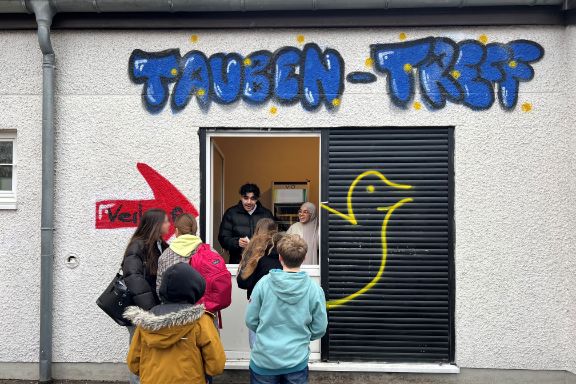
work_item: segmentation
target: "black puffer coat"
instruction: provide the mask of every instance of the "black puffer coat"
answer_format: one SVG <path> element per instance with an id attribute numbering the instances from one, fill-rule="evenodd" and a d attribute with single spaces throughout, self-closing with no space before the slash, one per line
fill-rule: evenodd
<path id="1" fill-rule="evenodd" d="M 134 305 L 135 305 L 145 310 L 149 310 L 160 303 L 156 291 L 156 275 L 149 274 L 146 270 L 145 264 L 147 252 L 146 246 L 144 240 L 134 240 L 128 247 L 122 263 L 122 269 L 125 282 L 129 290 L 133 295 Z M 169 246 L 163 241 L 160 244 L 162 251 Z M 154 250 L 160 256 L 162 252 L 156 246 Z"/>
<path id="2" fill-rule="evenodd" d="M 218 239 L 221 246 L 230 253 L 230 264 L 239 264 L 243 250 L 239 245 L 239 239 L 245 237 L 252 238 L 257 222 L 261 219 L 266 218 L 275 219 L 270 210 L 264 207 L 258 202 L 256 209 L 251 216 L 245 209 L 240 201 L 237 205 L 230 208 L 225 212 L 220 226 Z"/>

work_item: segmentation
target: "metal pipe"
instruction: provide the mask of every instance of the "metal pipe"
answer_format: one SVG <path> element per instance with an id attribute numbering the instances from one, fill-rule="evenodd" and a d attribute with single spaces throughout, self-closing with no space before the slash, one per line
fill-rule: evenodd
<path id="1" fill-rule="evenodd" d="M 50 383 L 52 379 L 52 330 L 53 308 L 53 268 L 54 248 L 53 243 L 54 225 L 54 95 L 55 57 L 50 37 L 50 30 L 54 11 L 50 2 L 43 0 L 32 0 L 27 3 L 35 15 L 38 27 L 38 39 L 43 58 L 42 133 L 42 191 L 41 214 L 41 271 L 40 294 L 40 339 L 39 362 L 39 383 Z"/>
<path id="2" fill-rule="evenodd" d="M 352 9 L 380 9 L 405 8 L 460 7 L 505 6 L 530 6 L 553 5 L 562 6 L 565 0 L 353 0 L 292 0 L 288 1 L 282 0 L 41 0 L 50 4 L 55 13 L 74 12 L 211 12 L 252 11 L 279 11 L 283 10 L 302 11 Z M 29 4 L 38 0 L 1 0 L 0 5 L 0 13 L 29 13 Z"/>

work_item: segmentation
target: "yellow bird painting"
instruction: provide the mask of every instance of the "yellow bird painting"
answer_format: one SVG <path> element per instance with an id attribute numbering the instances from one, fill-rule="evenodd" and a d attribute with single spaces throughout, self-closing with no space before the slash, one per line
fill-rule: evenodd
<path id="1" fill-rule="evenodd" d="M 382 253 L 380 265 L 378 272 L 370 282 L 357 291 L 343 298 L 327 301 L 327 308 L 332 309 L 347 303 L 359 296 L 367 292 L 378 283 L 384 272 L 386 264 L 388 250 L 387 243 L 387 229 L 388 223 L 394 212 L 404 205 L 413 201 L 413 198 L 405 198 L 389 206 L 378 207 L 378 211 L 385 212 L 381 228 L 381 235 Z M 386 186 L 403 190 L 409 190 L 413 186 L 394 183 L 387 179 L 385 175 L 378 171 L 374 170 L 369 170 L 359 175 L 352 183 L 349 188 L 347 195 L 347 212 L 346 214 L 332 208 L 322 203 L 320 204 L 322 208 L 330 212 L 339 216 L 353 225 L 358 225 L 354 210 L 353 199 L 355 190 L 360 182 L 367 177 L 375 177 L 382 181 Z M 370 193 L 375 191 L 375 185 L 369 185 L 366 190 Z"/>

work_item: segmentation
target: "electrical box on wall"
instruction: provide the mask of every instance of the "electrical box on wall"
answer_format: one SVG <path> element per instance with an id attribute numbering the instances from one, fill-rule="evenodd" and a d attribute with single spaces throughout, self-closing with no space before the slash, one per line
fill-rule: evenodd
<path id="1" fill-rule="evenodd" d="M 301 205 L 308 200 L 309 192 L 309 188 L 310 180 L 295 182 L 272 182 L 272 206 L 273 212 L 278 221 L 279 231 L 286 231 L 290 226 L 298 221 L 298 211 Z"/>

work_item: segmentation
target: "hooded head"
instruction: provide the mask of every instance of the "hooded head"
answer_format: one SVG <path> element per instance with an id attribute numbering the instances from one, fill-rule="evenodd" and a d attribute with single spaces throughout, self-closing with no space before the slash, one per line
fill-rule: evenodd
<path id="1" fill-rule="evenodd" d="M 308 293 L 311 288 L 312 281 L 306 272 L 294 272 L 290 273 L 279 270 L 272 270 L 269 272 L 270 286 L 271 291 L 281 300 L 292 305 L 296 304 L 308 296 Z"/>
<path id="2" fill-rule="evenodd" d="M 163 303 L 183 303 L 194 304 L 199 301 L 204 294 L 206 284 L 204 278 L 193 268 L 187 263 L 178 263 L 167 269 L 163 276 L 159 292 L 160 298 Z"/>

